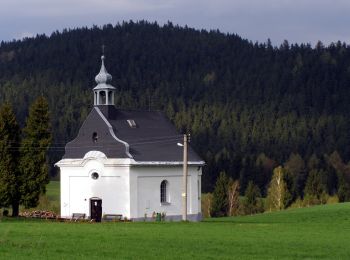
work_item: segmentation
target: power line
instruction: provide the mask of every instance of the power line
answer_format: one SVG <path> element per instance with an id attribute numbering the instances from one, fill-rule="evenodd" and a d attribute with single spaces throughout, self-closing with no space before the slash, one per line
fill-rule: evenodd
<path id="1" fill-rule="evenodd" d="M 133 139 L 133 141 L 154 141 L 166 139 L 172 139 L 176 138 L 181 139 L 182 135 L 170 135 L 168 136 L 157 136 L 141 138 Z M 50 144 L 52 145 L 58 145 L 62 144 L 65 145 L 75 140 L 74 138 L 73 140 L 65 142 L 54 142 Z M 20 142 L 7 142 L 7 144 L 16 144 L 20 145 L 22 143 Z M 104 142 L 107 144 L 115 144 L 115 142 Z M 123 139 L 122 137 L 121 139 Z"/>
<path id="2" fill-rule="evenodd" d="M 10 146 L 9 149 L 12 150 L 18 149 L 31 150 L 50 150 L 52 151 L 65 150 L 66 146 L 54 146 L 44 147 L 36 146 L 32 145 L 34 146 L 27 146 L 23 147 L 19 146 Z M 130 143 L 129 145 L 134 147 L 135 146 L 140 146 L 150 144 L 166 144 L 175 143 L 181 139 L 177 138 L 173 137 L 175 138 L 169 138 L 166 140 L 157 140 L 153 141 L 145 142 Z M 90 145 L 74 146 L 69 146 L 70 149 L 91 148 L 114 148 L 116 143 L 111 143 L 111 142 L 104 145 L 95 146 Z"/>

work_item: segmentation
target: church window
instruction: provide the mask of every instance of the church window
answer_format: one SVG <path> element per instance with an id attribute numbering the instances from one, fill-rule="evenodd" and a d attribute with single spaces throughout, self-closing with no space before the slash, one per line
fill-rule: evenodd
<path id="1" fill-rule="evenodd" d="M 98 135 L 95 131 L 92 136 L 92 140 L 95 144 L 96 143 L 98 139 Z"/>
<path id="2" fill-rule="evenodd" d="M 128 119 L 127 121 L 130 127 L 132 128 L 136 128 L 137 127 L 136 122 L 132 119 Z"/>
<path id="3" fill-rule="evenodd" d="M 97 172 L 93 172 L 91 175 L 91 178 L 95 180 L 97 180 L 99 178 L 99 174 Z"/>
<path id="4" fill-rule="evenodd" d="M 163 203 L 169 203 L 168 194 L 169 190 L 168 192 L 168 181 L 164 180 L 161 182 L 160 189 L 160 202 Z"/>

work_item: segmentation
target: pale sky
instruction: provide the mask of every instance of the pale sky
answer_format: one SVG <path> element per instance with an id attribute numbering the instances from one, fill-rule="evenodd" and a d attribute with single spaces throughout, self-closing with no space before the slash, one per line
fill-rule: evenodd
<path id="1" fill-rule="evenodd" d="M 151 22 L 156 21 L 160 24 L 170 21 L 174 24 L 185 25 L 199 29 L 218 29 L 225 33 L 233 33 L 252 41 L 266 42 L 269 37 L 274 45 L 278 45 L 285 39 L 292 43 L 310 43 L 314 45 L 319 40 L 326 44 L 340 40 L 350 44 L 350 0 L 0 0 L 0 42 L 44 33 L 50 35 L 53 31 L 84 26 L 101 25 L 109 23 L 114 25 L 118 22 L 133 20 L 147 20 Z"/>

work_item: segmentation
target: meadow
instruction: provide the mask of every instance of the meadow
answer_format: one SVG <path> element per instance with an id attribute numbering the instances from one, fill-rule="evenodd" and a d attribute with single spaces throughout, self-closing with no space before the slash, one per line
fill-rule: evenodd
<path id="1" fill-rule="evenodd" d="M 128 259 L 149 259 L 153 258 L 168 259 L 294 259 L 298 258 L 319 259 L 350 259 L 349 241 L 350 237 L 350 203 L 336 204 L 289 210 L 248 216 L 206 219 L 199 223 L 174 222 L 146 223 L 70 223 L 52 222 L 44 220 L 29 220 L 5 218 L 0 219 L 0 259 L 24 259 L 113 259 L 117 258 Z"/>

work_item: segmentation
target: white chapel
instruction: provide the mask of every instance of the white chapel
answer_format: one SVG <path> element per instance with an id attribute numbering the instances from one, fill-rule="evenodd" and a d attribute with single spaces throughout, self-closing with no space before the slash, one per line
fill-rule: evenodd
<path id="1" fill-rule="evenodd" d="M 167 220 L 181 220 L 182 211 L 183 149 L 176 144 L 182 141 L 182 137 L 162 112 L 156 111 L 140 111 L 115 108 L 114 99 L 116 88 L 109 84 L 113 77 L 107 72 L 104 63 L 105 56 L 102 56 L 102 65 L 99 73 L 95 78 L 97 85 L 93 90 L 94 100 L 94 106 L 82 125 L 76 138 L 70 142 L 66 144 L 64 157 L 55 165 L 60 168 L 61 216 L 69 219 L 74 214 L 83 214 L 86 218 L 100 221 L 103 216 L 112 215 L 118 215 L 134 221 L 151 220 L 155 213 L 161 213 Z M 187 202 L 187 220 L 196 221 L 201 220 L 201 175 L 204 162 L 190 147 L 188 153 Z"/>

